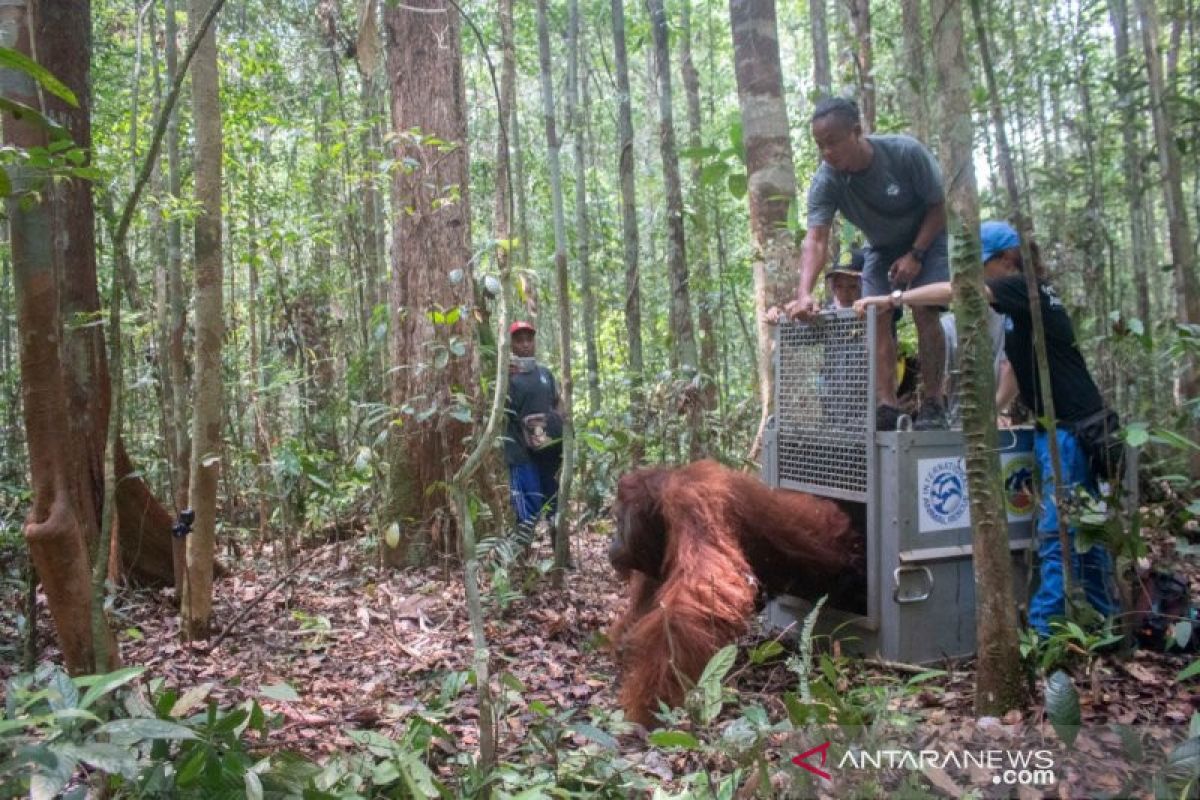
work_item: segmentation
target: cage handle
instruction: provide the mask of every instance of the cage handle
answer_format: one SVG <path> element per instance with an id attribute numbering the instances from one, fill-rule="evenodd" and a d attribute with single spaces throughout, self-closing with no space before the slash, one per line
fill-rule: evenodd
<path id="1" fill-rule="evenodd" d="M 918 566 L 900 566 L 895 569 L 893 575 L 894 586 L 893 591 L 893 600 L 899 604 L 910 604 L 926 601 L 930 596 L 934 586 L 934 577 L 928 566 L 920 565 Z M 923 574 L 925 586 L 924 590 L 917 594 L 909 594 L 901 595 L 901 574 L 914 573 Z"/>

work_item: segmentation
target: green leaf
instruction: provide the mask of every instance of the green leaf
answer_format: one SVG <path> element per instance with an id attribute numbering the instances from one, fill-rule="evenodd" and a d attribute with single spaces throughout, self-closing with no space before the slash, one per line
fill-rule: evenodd
<path id="1" fill-rule="evenodd" d="M 131 780 L 135 778 L 138 770 L 137 763 L 128 749 L 112 743 L 90 742 L 83 744 L 65 742 L 55 747 L 59 752 L 107 773 L 120 775 Z"/>
<path id="2" fill-rule="evenodd" d="M 733 197 L 740 200 L 745 197 L 748 185 L 748 179 L 746 173 L 733 173 L 728 176 L 728 188 Z"/>
<path id="3" fill-rule="evenodd" d="M 1200 450 L 1200 445 L 1181 435 L 1173 431 L 1161 428 L 1155 428 L 1152 433 L 1150 438 L 1154 441 L 1172 446 L 1178 449 L 1185 450 L 1191 449 Z"/>
<path id="4" fill-rule="evenodd" d="M 301 699 L 293 687 L 285 682 L 260 687 L 260 693 L 267 698 L 283 702 L 293 702 Z"/>
<path id="5" fill-rule="evenodd" d="M 180 767 L 176 776 L 176 785 L 185 788 L 192 784 L 198 779 L 204 768 L 208 750 L 204 747 L 195 747 Z"/>
<path id="6" fill-rule="evenodd" d="M 1173 633 L 1174 639 L 1178 647 L 1182 650 L 1186 650 L 1188 644 L 1193 634 L 1193 626 L 1190 621 L 1184 620 L 1175 623 L 1173 627 Z"/>
<path id="7" fill-rule="evenodd" d="M 12 188 L 11 181 L 5 168 L 0 167 L 0 197 L 9 197 L 12 193 Z"/>
<path id="8" fill-rule="evenodd" d="M 74 108 L 78 108 L 79 104 L 77 98 L 71 90 L 50 72 L 20 52 L 6 47 L 0 47 L 0 66 L 24 72 L 38 82 L 42 87 Z"/>
<path id="9" fill-rule="evenodd" d="M 191 729 L 183 725 L 167 720 L 148 718 L 113 719 L 96 730 L 108 736 L 115 742 L 130 744 L 141 741 L 150 740 L 179 741 L 198 739 L 197 734 Z"/>
<path id="10" fill-rule="evenodd" d="M 719 651 L 710 659 L 696 685 L 703 687 L 719 687 L 733 665 L 736 658 L 737 650 L 736 645 L 727 645 Z"/>
<path id="11" fill-rule="evenodd" d="M 398 523 L 394 522 L 389 525 L 385 532 L 385 543 L 390 548 L 397 548 L 400 542 L 400 528 Z"/>
<path id="12" fill-rule="evenodd" d="M 1176 681 L 1183 681 L 1194 677 L 1200 673 L 1200 659 L 1197 659 L 1188 666 L 1179 672 L 1176 677 Z"/>
<path id="13" fill-rule="evenodd" d="M 567 729 L 609 750 L 617 750 L 619 745 L 616 739 L 607 733 L 592 725 L 587 723 L 571 723 L 567 725 Z"/>
<path id="14" fill-rule="evenodd" d="M 1166 772 L 1176 778 L 1193 780 L 1200 776 L 1200 738 L 1189 738 L 1176 746 L 1169 755 L 1165 767 Z"/>
<path id="15" fill-rule="evenodd" d="M 439 793 L 432 774 L 427 766 L 413 752 L 404 752 L 401 756 L 402 774 L 410 792 L 415 796 L 430 798 L 438 797 Z"/>
<path id="16" fill-rule="evenodd" d="M 681 158 L 700 160 L 717 156 L 720 152 L 717 148 L 710 145 L 695 147 L 688 147 L 681 149 L 677 155 Z"/>
<path id="17" fill-rule="evenodd" d="M 723 180 L 729 171 L 729 166 L 724 162 L 715 162 L 705 166 L 701 171 L 700 180 L 702 185 L 708 186 L 714 185 Z"/>
<path id="18" fill-rule="evenodd" d="M 1130 422 L 1124 428 L 1123 434 L 1127 444 L 1133 447 L 1142 447 L 1150 440 L 1149 425 L 1144 422 Z"/>
<path id="19" fill-rule="evenodd" d="M 681 748 L 694 750 L 699 748 L 699 741 L 689 733 L 682 731 L 676 731 L 658 730 L 649 735 L 650 744 L 663 748 Z"/>
<path id="20" fill-rule="evenodd" d="M 751 663 L 758 665 L 766 662 L 784 652 L 784 646 L 779 642 L 774 640 L 770 640 L 756 647 L 750 651 L 749 656 Z"/>
<path id="21" fill-rule="evenodd" d="M 111 691 L 135 679 L 145 671 L 145 667 L 138 666 L 126 668 L 101 676 L 100 680 L 89 687 L 80 702 L 79 707 L 85 709 L 90 707 L 97 699 Z"/>
<path id="22" fill-rule="evenodd" d="M 1081 721 L 1081 714 L 1078 693 L 1070 677 L 1063 670 L 1058 670 L 1046 680 L 1044 689 L 1045 697 L 1045 707 L 1047 716 L 1056 732 L 1068 747 L 1072 746 L 1079 732 Z"/>

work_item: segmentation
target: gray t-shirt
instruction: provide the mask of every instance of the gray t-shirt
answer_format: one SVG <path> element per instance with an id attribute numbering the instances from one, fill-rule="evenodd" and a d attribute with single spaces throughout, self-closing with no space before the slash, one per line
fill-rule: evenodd
<path id="1" fill-rule="evenodd" d="M 902 135 L 871 135 L 867 137 L 874 150 L 871 164 L 862 172 L 840 172 L 822 161 L 815 174 L 808 192 L 808 227 L 830 225 L 835 212 L 840 212 L 863 233 L 872 247 L 880 249 L 905 249 L 911 247 L 928 206 L 945 201 L 940 168 L 929 150 L 914 138 Z"/>

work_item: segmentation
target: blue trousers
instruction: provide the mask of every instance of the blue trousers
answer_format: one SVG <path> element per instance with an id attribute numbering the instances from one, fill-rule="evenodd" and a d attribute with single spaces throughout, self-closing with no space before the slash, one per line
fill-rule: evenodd
<path id="1" fill-rule="evenodd" d="M 1040 579 L 1038 588 L 1029 605 L 1030 624 L 1043 636 L 1048 635 L 1050 618 L 1065 615 L 1065 600 L 1061 544 L 1058 533 L 1058 511 L 1055 500 L 1054 479 L 1047 431 L 1038 431 L 1035 436 L 1035 452 L 1041 478 L 1042 497 L 1037 527 Z M 1115 599 L 1112 560 L 1106 548 L 1096 543 L 1084 554 L 1075 553 L 1073 545 L 1075 530 L 1071 527 L 1069 534 L 1072 547 L 1072 575 L 1082 588 L 1089 603 L 1105 617 L 1118 613 L 1119 607 Z M 1063 479 L 1068 497 L 1080 485 L 1093 495 L 1097 496 L 1097 488 L 1088 468 L 1087 460 L 1078 441 L 1070 431 L 1057 429 Z"/>
<path id="2" fill-rule="evenodd" d="M 513 508 L 519 524 L 526 526 L 535 525 L 544 511 L 548 517 L 552 517 L 556 511 L 558 487 L 557 473 L 561 465 L 561 458 L 535 459 L 525 463 L 509 465 L 510 491 Z"/>

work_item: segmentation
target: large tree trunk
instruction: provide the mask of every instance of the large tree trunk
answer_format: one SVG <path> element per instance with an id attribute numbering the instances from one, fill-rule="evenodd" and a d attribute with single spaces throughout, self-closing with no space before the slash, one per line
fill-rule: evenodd
<path id="1" fill-rule="evenodd" d="M 967 332 L 960 341 L 960 388 L 966 468 L 973 528 L 973 563 L 976 585 L 976 617 L 977 663 L 975 708 L 978 715 L 997 715 L 1020 706 L 1024 696 L 1007 522 L 1004 509 L 995 414 L 993 356 L 986 332 L 988 309 L 984 289 L 979 244 L 979 205 L 972 157 L 973 127 L 971 118 L 970 73 L 964 52 L 962 10 L 958 0 L 931 0 L 931 17 L 939 21 L 935 34 L 934 49 L 941 99 L 941 163 L 948 182 L 949 229 L 955 244 L 953 258 L 954 309 L 959 330 Z"/>
<path id="2" fill-rule="evenodd" d="M 399 417 L 390 430 L 387 523 L 400 526 L 397 546 L 385 546 L 385 561 L 392 566 L 423 562 L 428 555 L 453 553 L 457 537 L 444 490 L 462 457 L 462 441 L 470 432 L 471 393 L 477 384 L 474 348 L 467 140 L 459 14 L 448 0 L 414 0 L 385 8 L 386 47 L 397 164 L 411 165 L 394 171 L 392 183 L 393 229 L 391 301 L 391 401 Z"/>
<path id="3" fill-rule="evenodd" d="M 224 330 L 221 191 L 222 187 L 222 136 L 215 22 L 207 31 L 195 53 L 192 68 L 192 96 L 195 133 L 195 195 L 200 211 L 195 221 L 195 358 L 196 370 L 190 474 L 190 508 L 196 513 L 193 531 L 187 538 L 187 567 L 181 607 L 181 635 L 188 640 L 203 640 L 209 635 L 212 606 L 212 586 L 218 486 L 222 454 L 221 422 L 223 381 L 221 355 Z M 188 16 L 190 29 L 197 30 L 213 0 L 189 0 Z"/>
<path id="4" fill-rule="evenodd" d="M 537 0 L 537 12 L 540 76 L 545 131 L 547 143 L 555 248 L 554 257 L 559 320 L 560 390 L 564 420 L 562 439 L 563 461 L 555 521 L 555 584 L 559 585 L 570 556 L 567 520 L 574 455 L 574 432 L 572 418 L 571 312 L 560 160 L 561 143 L 556 131 L 554 99 L 548 26 L 545 0 Z"/>
<path id="5" fill-rule="evenodd" d="M 687 416 L 689 456 L 694 460 L 704 453 L 702 401 L 696 384 L 698 357 L 692 318 L 688 272 L 686 257 L 683 201 L 673 118 L 673 94 L 671 78 L 669 38 L 663 0 L 647 0 L 653 34 L 659 110 L 659 138 L 666 198 L 667 234 L 667 265 L 670 290 L 669 321 L 671 332 L 671 362 L 682 382 L 681 401 Z"/>
<path id="6" fill-rule="evenodd" d="M 783 91 L 774 0 L 730 0 L 730 11 L 737 83 L 747 161 L 751 231 L 755 249 L 753 269 L 755 296 L 754 310 L 757 336 L 757 362 L 761 412 L 760 421 L 749 458 L 757 458 L 773 398 L 771 361 L 772 330 L 765 320 L 768 307 L 786 303 L 794 295 L 795 241 L 787 226 L 788 211 L 797 194 L 786 104 Z"/>
<path id="7" fill-rule="evenodd" d="M 1167 102 L 1167 82 L 1164 77 L 1159 42 L 1158 12 L 1153 0 L 1135 0 L 1141 26 L 1148 71 L 1151 112 L 1162 180 L 1174 277 L 1177 321 L 1184 324 L 1200 324 L 1200 288 L 1196 273 L 1196 253 L 1183 190 L 1181 159 L 1176 137 L 1177 133 L 1171 107 Z M 1187 358 L 1180 373 L 1176 390 L 1177 405 L 1200 394 L 1200 368 L 1193 358 Z M 1193 478 L 1200 476 L 1200 453 L 1194 453 L 1191 460 Z"/>
<path id="8" fill-rule="evenodd" d="M 639 422 L 644 412 L 644 405 L 642 388 L 644 368 L 641 326 L 639 259 L 639 238 L 635 188 L 632 117 L 624 18 L 624 0 L 611 0 L 611 5 L 618 103 L 619 176 L 621 197 L 623 260 L 625 268 L 625 317 L 630 377 L 630 402 L 631 430 L 635 432 L 642 430 Z M 643 439 L 635 435 L 630 457 L 634 465 L 640 463 L 644 449 Z"/>
<path id="9" fill-rule="evenodd" d="M 115 641 L 106 626 L 101 633 L 107 641 L 93 642 L 89 548 L 98 543 L 103 484 L 102 458 L 107 415 L 77 417 L 74 381 L 88 362 L 71 360 L 73 349 L 91 344 L 80 336 L 64 337 L 66 294 L 80 290 L 65 279 L 67 269 L 91 270 L 93 292 L 95 288 L 94 229 L 90 184 L 84 181 L 49 183 L 37 167 L 9 167 L 13 190 L 8 207 L 20 344 L 22 391 L 33 498 L 23 531 L 53 617 L 67 668 L 77 673 L 108 669 L 118 662 Z M 90 5 L 84 0 L 43 9 L 11 4 L 0 8 L 0 44 L 31 57 L 38 52 L 41 63 L 75 92 L 80 106 L 74 109 L 47 94 L 44 107 L 31 78 L 23 72 L 0 69 L 0 90 L 5 98 L 43 109 L 64 123 L 80 148 L 90 148 L 89 105 Z M 5 113 L 3 124 L 5 144 L 24 149 L 47 147 L 45 130 Z M 96 652 L 107 654 L 107 663 L 96 663 Z M 96 555 L 108 561 L 109 552 Z"/>

